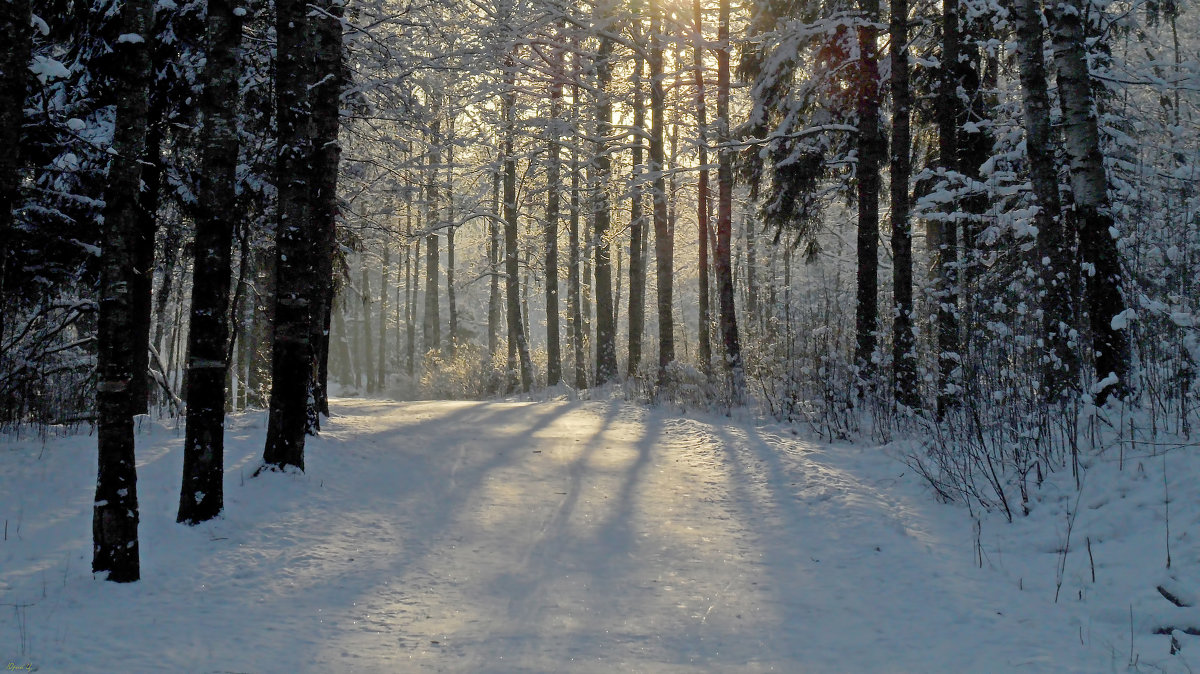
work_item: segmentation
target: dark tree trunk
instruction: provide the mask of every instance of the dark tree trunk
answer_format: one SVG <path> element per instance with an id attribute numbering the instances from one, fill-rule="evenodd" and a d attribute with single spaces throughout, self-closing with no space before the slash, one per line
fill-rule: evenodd
<path id="1" fill-rule="evenodd" d="M 1079 225 L 1080 258 L 1094 271 L 1083 274 L 1096 378 L 1101 387 L 1095 400 L 1102 406 L 1110 395 L 1124 396 L 1129 390 L 1129 367 L 1130 351 L 1125 330 L 1114 322 L 1126 309 L 1120 286 L 1123 278 L 1116 241 L 1112 233 L 1113 223 L 1093 98 L 1092 81 L 1088 70 L 1083 19 L 1087 8 L 1078 0 L 1069 0 L 1059 5 L 1051 3 L 1048 8 L 1063 118 L 1064 147 L 1069 161 L 1072 195 Z"/>
<path id="2" fill-rule="evenodd" d="M 316 361 L 313 385 L 313 405 L 308 411 L 309 432 L 319 427 L 319 412 L 328 415 L 327 364 L 329 353 L 329 320 L 334 294 L 333 264 L 336 246 L 337 184 L 341 153 L 339 139 L 340 117 L 340 100 L 345 78 L 342 18 L 344 4 L 339 0 L 322 0 L 316 4 L 320 11 L 313 14 L 316 49 L 316 68 L 320 82 L 311 90 L 314 140 L 313 149 L 313 228 L 315 235 L 315 284 L 313 294 L 313 345 Z"/>
<path id="3" fill-rule="evenodd" d="M 720 309 L 720 325 L 724 344 L 726 366 L 731 375 L 729 396 L 733 404 L 740 404 L 745 398 L 745 378 L 735 308 L 735 293 L 731 258 L 733 167 L 733 150 L 727 146 L 731 138 L 729 115 L 730 67 L 729 25 L 730 13 L 729 0 L 721 0 L 719 8 L 717 59 L 718 74 L 717 89 L 717 131 L 721 145 L 718 160 L 718 193 L 715 270 Z"/>
<path id="4" fill-rule="evenodd" d="M 360 368 L 365 372 L 366 392 L 372 394 L 379 390 L 375 374 L 371 328 L 371 291 L 369 283 L 369 270 L 365 254 L 360 259 L 360 270 L 361 276 L 360 287 L 362 303 L 361 330 L 361 352 L 359 356 Z"/>
<path id="5" fill-rule="evenodd" d="M 959 353 L 957 227 L 953 214 L 959 210 L 958 202 L 954 201 L 947 205 L 948 217 L 944 219 L 932 218 L 927 223 L 927 245 L 933 260 L 933 299 L 937 306 L 935 326 L 938 366 L 936 411 L 939 419 L 959 399 L 954 382 Z M 959 0 L 943 0 L 942 17 L 942 44 L 935 115 L 938 128 L 938 166 L 946 182 L 959 170 L 959 127 L 965 120 L 965 108 L 959 96 L 961 39 L 959 24 Z"/>
<path id="6" fill-rule="evenodd" d="M 1052 140 L 1046 68 L 1043 50 L 1043 33 L 1037 0 L 1011 0 L 1010 9 L 1015 26 L 1027 147 L 1033 190 L 1039 209 L 1034 221 L 1038 229 L 1037 244 L 1042 286 L 1039 303 L 1043 313 L 1042 325 L 1046 348 L 1042 369 L 1042 396 L 1050 403 L 1072 387 L 1079 363 L 1070 342 L 1074 301 L 1069 281 L 1073 261 L 1072 242 L 1074 237 L 1062 215 Z"/>
<path id="7" fill-rule="evenodd" d="M 200 178 L 194 252 L 194 264 L 188 349 L 187 415 L 182 482 L 177 522 L 194 524 L 217 517 L 223 509 L 224 382 L 228 368 L 227 345 L 232 243 L 234 228 L 236 170 L 239 148 L 236 124 L 242 21 L 229 0 L 209 0 L 206 20 L 207 56 L 203 74 L 204 89 L 199 103 L 202 120 Z"/>
<path id="8" fill-rule="evenodd" d="M 502 245 L 499 226 L 501 174 L 498 169 L 493 176 L 492 209 L 492 217 L 488 217 L 488 245 L 489 267 L 491 273 L 488 308 L 488 342 L 489 356 L 494 358 L 499 348 L 500 323 L 502 314 L 500 292 L 500 252 Z"/>
<path id="9" fill-rule="evenodd" d="M 7 148 L 0 156 L 0 307 L 12 306 L 8 297 L 10 275 L 15 273 L 14 252 L 10 247 L 14 240 L 14 210 L 19 203 L 22 129 L 32 47 L 31 8 L 28 0 L 14 0 L 0 5 L 0 37 L 5 47 L 0 53 L 0 147 Z M 0 343 L 4 342 L 6 310 L 0 310 Z"/>
<path id="10" fill-rule="evenodd" d="M 651 88 L 651 105 L 652 131 L 649 150 L 650 160 L 650 172 L 653 177 L 653 213 L 657 283 L 657 298 L 659 341 L 659 357 L 657 379 L 660 385 L 664 382 L 667 366 L 675 360 L 673 308 L 673 254 L 674 232 L 668 217 L 664 151 L 666 99 L 663 83 L 663 62 L 662 7 L 654 6 L 652 10 L 651 29 L 651 47 L 649 61 Z"/>
<path id="11" fill-rule="evenodd" d="M 141 578 L 137 528 L 139 521 L 134 448 L 134 432 L 128 397 L 134 372 L 134 350 L 148 347 L 129 338 L 135 325 L 132 291 L 139 221 L 140 163 L 145 151 L 151 64 L 149 42 L 143 39 L 117 42 L 114 53 L 116 114 L 104 209 L 105 234 L 101 263 L 97 349 L 98 469 L 93 515 L 93 573 L 107 573 L 107 580 L 130 583 Z M 148 37 L 153 25 L 153 4 L 148 0 L 127 0 L 121 10 L 122 33 Z"/>
<path id="12" fill-rule="evenodd" d="M 417 335 L 416 331 L 417 315 L 417 299 L 419 291 L 421 259 L 420 239 L 418 235 L 414 240 L 412 246 L 413 269 L 411 302 L 408 310 L 407 333 L 407 373 L 410 378 L 415 376 L 416 370 L 416 357 L 417 351 L 416 347 Z"/>
<path id="13" fill-rule="evenodd" d="M 594 202 L 593 242 L 594 250 L 594 295 L 596 306 L 596 365 L 595 384 L 601 385 L 610 381 L 617 375 L 610 252 L 611 208 L 608 191 L 611 174 L 611 159 L 608 138 L 612 131 L 612 102 L 609 90 L 612 76 L 613 41 L 602 32 L 594 66 L 596 73 L 596 96 L 595 111 L 596 119 L 595 176 L 593 196 Z M 598 21 L 604 31 L 612 22 L 612 18 L 597 6 Z"/>
<path id="14" fill-rule="evenodd" d="M 314 78 L 315 32 L 307 17 L 309 5 L 298 0 L 276 0 L 277 61 L 276 66 L 276 114 L 277 146 L 276 183 L 279 219 L 276 231 L 276 285 L 270 410 L 263 469 L 281 470 L 290 466 L 304 470 L 304 445 L 309 419 L 307 402 L 312 392 L 314 355 L 313 335 L 317 253 L 311 244 L 317 237 L 313 223 L 313 205 L 311 200 L 314 132 L 308 93 Z"/>
<path id="15" fill-rule="evenodd" d="M 891 0 L 890 53 L 892 66 L 891 87 L 893 103 L 891 155 L 891 236 L 893 259 L 893 289 L 894 301 L 893 342 L 893 390 L 896 403 L 911 408 L 918 407 L 915 357 L 912 326 L 912 258 L 909 185 L 911 173 L 911 144 L 910 121 L 911 94 L 909 82 L 908 49 L 908 0 Z"/>
<path id="16" fill-rule="evenodd" d="M 584 330 L 581 305 L 582 299 L 580 272 L 580 183 L 580 167 L 578 147 L 577 143 L 571 143 L 571 188 L 569 222 L 568 298 L 575 376 L 574 381 L 576 389 L 581 390 L 587 387 L 587 370 L 585 361 Z M 578 120 L 580 92 L 577 84 L 572 86 L 572 120 Z M 576 74 L 578 75 L 580 57 L 576 55 Z"/>
<path id="17" fill-rule="evenodd" d="M 165 103 L 164 78 L 160 78 L 158 83 L 152 87 L 148 107 L 146 144 L 141 178 L 142 188 L 139 197 L 139 224 L 134 243 L 135 262 L 132 291 L 133 317 L 132 341 L 138 344 L 145 344 L 146 348 L 135 349 L 133 370 L 135 375 L 131 381 L 129 400 L 132 414 L 146 414 L 149 409 L 150 384 L 149 365 L 149 345 L 151 330 L 155 242 L 161 193 Z"/>
<path id="18" fill-rule="evenodd" d="M 556 49 L 554 57 L 555 69 L 550 89 L 550 137 L 548 142 L 547 179 L 548 186 L 546 210 L 545 257 L 546 324 L 547 334 L 547 386 L 553 387 L 559 384 L 562 378 L 561 332 L 559 308 L 559 278 L 558 245 L 560 210 L 560 193 L 559 186 L 561 170 L 560 123 L 563 82 L 563 66 L 561 50 Z"/>
<path id="19" fill-rule="evenodd" d="M 391 263 L 389 243 L 385 240 L 382 259 L 378 319 L 378 336 L 376 366 L 376 392 L 383 391 L 386 387 L 387 335 L 387 305 L 389 268 Z"/>
<path id="20" fill-rule="evenodd" d="M 699 253 L 699 338 L 698 354 L 702 372 L 706 375 L 711 374 L 711 331 L 709 260 L 709 171 L 706 167 L 708 162 L 707 131 L 707 117 L 704 82 L 703 15 L 700 0 L 693 0 L 693 12 L 695 28 L 695 41 L 693 45 L 693 64 L 696 87 L 696 110 L 698 145 L 698 162 L 701 167 L 698 172 L 697 193 Z"/>
<path id="21" fill-rule="evenodd" d="M 425 309 L 423 325 L 424 348 L 428 350 L 441 348 L 439 293 L 439 282 L 438 277 L 440 252 L 437 229 L 439 225 L 438 210 L 439 193 L 438 182 L 438 168 L 441 162 L 440 144 L 440 120 L 435 119 L 429 136 L 430 148 L 427 191 L 426 240 L 426 250 Z"/>
<path id="22" fill-rule="evenodd" d="M 881 133 L 879 108 L 881 104 L 877 40 L 880 9 L 878 0 L 860 0 L 865 22 L 859 27 L 860 57 L 856 73 L 857 98 L 856 102 L 859 130 L 857 142 L 858 154 L 857 176 L 856 301 L 856 340 L 855 363 L 861 381 L 860 392 L 865 390 L 865 383 L 874 376 L 878 325 L 878 268 L 880 172 L 885 144 Z"/>
<path id="23" fill-rule="evenodd" d="M 448 135 L 446 165 L 446 194 L 447 252 L 446 275 L 448 319 L 448 349 L 452 353 L 456 346 L 458 337 L 458 315 L 455 285 L 455 229 L 453 166 L 454 162 L 454 118 L 452 113 L 448 116 L 447 127 Z"/>
<path id="24" fill-rule="evenodd" d="M 643 59 L 639 53 L 635 59 L 631 94 L 633 98 L 632 171 L 630 210 L 629 300 L 628 311 L 628 357 L 627 374 L 631 377 L 635 376 L 641 360 L 645 320 L 645 282 L 646 252 L 643 243 L 646 225 L 643 206 L 644 192 L 642 181 L 644 139 L 646 135 L 644 101 L 642 86 Z"/>
<path id="25" fill-rule="evenodd" d="M 509 349 L 509 371 L 515 370 L 514 351 L 520 362 L 520 385 L 522 391 L 528 392 L 532 385 L 532 366 L 522 318 L 519 281 L 518 216 L 516 198 L 516 158 L 514 154 L 514 148 L 516 129 L 515 92 L 515 65 L 511 59 L 507 64 L 506 84 L 503 109 L 505 129 L 503 167 L 504 165 L 503 191 L 505 230 L 505 280 Z"/>

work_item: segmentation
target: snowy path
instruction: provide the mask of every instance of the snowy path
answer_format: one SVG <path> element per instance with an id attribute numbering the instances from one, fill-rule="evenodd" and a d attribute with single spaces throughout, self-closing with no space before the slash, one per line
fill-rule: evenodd
<path id="1" fill-rule="evenodd" d="M 592 672 L 1097 671 L 1114 667 L 1109 654 L 1081 648 L 1079 628 L 1041 597 L 1015 592 L 998 574 L 975 568 L 972 527 L 963 511 L 933 502 L 900 464 L 869 450 L 821 447 L 795 439 L 784 430 L 714 417 L 696 421 L 620 403 L 400 403 L 342 400 L 321 439 L 310 444 L 307 475 L 249 479 L 262 442 L 262 416 L 247 417 L 229 433 L 226 519 L 189 530 L 173 523 L 180 462 L 178 437 L 161 429 L 141 437 L 143 582 L 123 587 L 93 581 L 87 571 L 93 460 L 79 460 L 92 440 L 62 445 L 0 480 L 7 500 L 19 495 L 25 518 L 21 545 L 0 547 L 0 602 L 32 602 L 18 627 L 13 608 L 0 615 L 0 656 L 29 661 L 46 671 L 207 672 Z"/>

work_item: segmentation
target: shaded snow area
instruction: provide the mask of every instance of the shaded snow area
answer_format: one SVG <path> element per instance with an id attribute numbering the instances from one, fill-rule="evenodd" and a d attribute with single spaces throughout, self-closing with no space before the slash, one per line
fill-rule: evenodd
<path id="1" fill-rule="evenodd" d="M 1161 585 L 1183 605 L 1200 600 L 1200 478 L 1194 446 L 1166 453 L 1172 569 L 1167 568 L 1163 457 L 1097 458 L 1078 500 L 1069 469 L 1056 472 L 1013 526 L 989 513 L 977 524 L 964 506 L 938 504 L 922 480 L 885 450 L 814 444 L 779 426 L 707 416 L 693 419 L 619 402 L 393 402 L 339 400 L 321 438 L 309 441 L 307 474 L 251 476 L 263 445 L 264 414 L 232 416 L 228 433 L 225 517 L 191 529 L 174 523 L 181 468 L 182 429 L 145 421 L 137 436 L 143 581 L 124 586 L 93 579 L 89 564 L 96 439 L 87 437 L 0 440 L 0 515 L 8 525 L 0 547 L 0 663 L 29 664 L 43 672 L 1062 672 L 1187 671 L 1200 668 L 1200 608 L 1174 605 L 1157 588 Z M 1171 637 L 1153 632 L 1174 625 L 1180 653 L 1170 655 Z"/>

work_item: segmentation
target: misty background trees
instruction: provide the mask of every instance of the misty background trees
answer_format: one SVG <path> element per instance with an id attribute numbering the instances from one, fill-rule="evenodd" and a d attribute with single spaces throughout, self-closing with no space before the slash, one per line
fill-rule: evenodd
<path id="1" fill-rule="evenodd" d="M 317 433 L 330 395 L 469 398 L 550 390 L 571 395 L 600 386 L 635 399 L 722 409 L 745 403 L 833 438 L 925 437 L 927 450 L 913 459 L 942 495 L 1016 511 L 1026 478 L 1071 464 L 1105 404 L 1130 434 L 1191 433 L 1197 413 L 1199 207 L 1197 193 L 1200 48 L 1196 8 L 1174 2 L 1012 1 L 731 3 L 522 0 L 209 3 L 17 1 L 0 9 L 0 131 L 7 146 L 0 167 L 0 426 L 99 425 L 100 466 L 96 506 L 96 567 L 117 580 L 137 577 L 133 418 L 140 413 L 187 415 L 187 446 L 178 520 L 193 524 L 221 513 L 221 426 L 225 413 L 254 407 L 271 410 L 263 470 L 302 469 L 305 435 Z"/>

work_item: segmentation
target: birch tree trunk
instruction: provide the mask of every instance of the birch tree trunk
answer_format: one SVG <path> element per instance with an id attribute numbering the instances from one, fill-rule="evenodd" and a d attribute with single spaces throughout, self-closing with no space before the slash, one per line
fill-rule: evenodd
<path id="1" fill-rule="evenodd" d="M 1084 265 L 1086 305 L 1090 326 L 1096 380 L 1101 385 L 1095 399 L 1102 406 L 1110 395 L 1125 396 L 1129 387 L 1129 344 L 1121 321 L 1126 308 L 1120 287 L 1123 280 L 1119 254 L 1114 236 L 1107 186 L 1086 52 L 1083 18 L 1087 7 L 1078 0 L 1064 0 L 1057 4 L 1052 0 L 1046 9 L 1051 29 L 1063 118 L 1064 147 L 1068 158 L 1073 201 L 1078 216 L 1080 256 Z"/>
<path id="2" fill-rule="evenodd" d="M 1009 8 L 1015 25 L 1027 151 L 1033 190 L 1038 207 L 1034 225 L 1038 228 L 1037 243 L 1041 282 L 1039 305 L 1042 311 L 1042 329 L 1046 352 L 1042 360 L 1042 396 L 1048 402 L 1055 401 L 1072 386 L 1078 367 L 1077 357 L 1070 344 L 1074 300 L 1069 282 L 1073 260 L 1072 246 L 1074 235 L 1062 214 L 1051 135 L 1050 106 L 1043 46 L 1043 32 L 1037 0 L 1012 0 Z"/>

